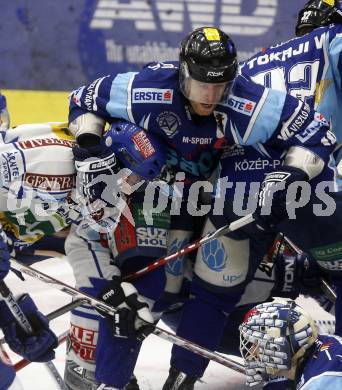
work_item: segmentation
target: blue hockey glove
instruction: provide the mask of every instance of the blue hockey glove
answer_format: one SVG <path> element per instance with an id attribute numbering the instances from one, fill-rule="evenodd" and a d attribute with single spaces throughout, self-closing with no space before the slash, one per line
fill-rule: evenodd
<path id="1" fill-rule="evenodd" d="M 276 171 L 267 174 L 263 182 L 262 182 L 258 196 L 257 208 L 254 214 L 257 226 L 265 230 L 273 230 L 279 222 L 288 217 L 287 208 L 292 206 L 286 203 L 287 191 L 291 184 L 297 181 L 307 181 L 307 174 L 300 169 L 288 166 L 282 166 Z"/>
<path id="2" fill-rule="evenodd" d="M 54 349 L 56 348 L 58 344 L 56 335 L 51 331 L 48 324 L 48 320 L 43 314 L 39 312 L 34 302 L 28 294 L 24 294 L 17 301 L 19 305 L 29 321 L 35 333 L 29 335 L 23 331 L 8 308 L 5 302 L 0 302 L 0 326 L 4 334 L 5 340 L 13 351 L 30 361 L 37 362 L 46 362 L 54 359 L 55 355 Z"/>
<path id="3" fill-rule="evenodd" d="M 100 314 L 104 315 L 108 318 L 114 337 L 122 337 L 126 338 L 130 337 L 134 337 L 141 340 L 146 337 L 152 332 L 154 328 L 153 324 L 154 320 L 146 302 L 139 296 L 137 291 L 131 283 L 121 282 L 121 278 L 114 275 L 108 287 L 98 296 L 101 300 L 118 309 L 117 310 L 113 317 L 106 314 L 107 313 L 100 312 Z"/>
<path id="4" fill-rule="evenodd" d="M 113 206 L 115 203 L 116 195 L 118 191 L 116 187 L 115 175 L 120 169 L 120 167 L 114 153 L 104 145 L 102 143 L 95 146 L 91 146 L 87 148 L 77 146 L 73 147 L 73 151 L 77 173 L 77 187 L 80 194 L 85 198 L 86 204 L 88 204 L 98 199 L 104 201 L 106 206 Z"/>
<path id="5" fill-rule="evenodd" d="M 10 254 L 9 249 L 7 243 L 7 239 L 6 234 L 2 231 L 4 230 L 0 229 L 0 280 L 4 279 L 8 273 L 10 268 L 10 261 L 9 263 L 10 258 Z"/>

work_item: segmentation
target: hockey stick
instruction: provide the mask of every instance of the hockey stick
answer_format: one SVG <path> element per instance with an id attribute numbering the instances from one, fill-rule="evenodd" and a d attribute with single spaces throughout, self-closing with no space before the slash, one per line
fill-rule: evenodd
<path id="1" fill-rule="evenodd" d="M 165 257 L 160 258 L 154 262 L 147 266 L 127 276 L 123 277 L 123 280 L 130 281 L 135 279 L 149 272 L 166 264 L 172 260 L 189 253 L 195 250 L 204 244 L 218 237 L 233 231 L 237 230 L 246 225 L 254 221 L 254 218 L 252 214 L 249 214 L 231 223 L 220 228 L 214 232 L 209 233 L 198 240 L 179 250 Z"/>
<path id="2" fill-rule="evenodd" d="M 17 260 L 11 259 L 11 266 L 17 270 L 27 275 L 46 283 L 55 288 L 75 298 L 87 300 L 87 303 L 96 309 L 111 315 L 115 315 L 116 309 L 102 301 L 76 289 L 33 268 L 20 263 Z M 172 333 L 155 326 L 154 329 L 153 334 L 186 349 L 203 357 L 214 361 L 238 372 L 245 374 L 245 370 L 243 365 L 229 359 L 217 353 L 200 346 L 187 340 L 175 335 Z"/>
<path id="3" fill-rule="evenodd" d="M 12 293 L 3 280 L 0 280 L 0 293 L 3 299 L 6 304 L 19 325 L 27 334 L 32 334 L 34 333 L 33 329 L 26 316 L 16 301 Z M 52 361 L 50 361 L 45 363 L 50 373 L 53 377 L 61 390 L 67 390 L 63 380 L 61 376 Z"/>
<path id="4" fill-rule="evenodd" d="M 335 291 L 333 290 L 326 280 L 322 277 L 320 277 L 321 286 L 320 286 L 323 292 L 327 298 L 328 299 L 333 303 L 335 303 L 337 298 Z M 282 234 L 285 241 L 293 251 L 299 255 L 303 255 L 303 251 L 294 243 L 286 236 L 282 233 L 280 234 Z"/>

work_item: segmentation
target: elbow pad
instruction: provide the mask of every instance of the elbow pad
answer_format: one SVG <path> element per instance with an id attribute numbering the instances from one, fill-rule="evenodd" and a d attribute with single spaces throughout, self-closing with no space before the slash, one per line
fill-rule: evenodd
<path id="1" fill-rule="evenodd" d="M 76 140 L 81 136 L 87 134 L 91 134 L 101 138 L 105 125 L 105 120 L 98 116 L 92 113 L 86 113 L 79 116 L 73 121 L 69 125 L 69 129 L 74 136 L 75 136 Z"/>
<path id="2" fill-rule="evenodd" d="M 305 172 L 310 180 L 317 176 L 321 173 L 323 169 L 325 164 L 322 158 L 318 156 L 318 155 L 307 149 L 299 146 L 293 146 L 289 148 L 289 149 L 285 157 L 284 164 L 290 166 L 300 169 Z"/>

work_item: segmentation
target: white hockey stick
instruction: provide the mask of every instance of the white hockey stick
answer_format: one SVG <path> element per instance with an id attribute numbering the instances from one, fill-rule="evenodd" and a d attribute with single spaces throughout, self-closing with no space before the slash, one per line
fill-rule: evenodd
<path id="1" fill-rule="evenodd" d="M 26 316 L 16 301 L 13 295 L 3 280 L 0 280 L 0 293 L 3 299 L 16 320 L 23 330 L 28 334 L 32 334 L 34 331 Z M 46 367 L 48 368 L 49 372 L 57 383 L 61 390 L 67 390 L 62 377 L 61 376 L 52 361 L 50 361 L 45 363 Z"/>
<path id="2" fill-rule="evenodd" d="M 87 303 L 97 309 L 110 315 L 114 315 L 117 310 L 116 308 L 109 305 L 102 301 L 76 289 L 33 268 L 20 263 L 17 260 L 11 259 L 11 266 L 22 273 L 42 281 L 59 290 L 78 299 L 83 299 L 87 300 Z M 245 374 L 245 370 L 243 365 L 236 362 L 215 352 L 213 352 L 207 349 L 178 336 L 172 333 L 155 326 L 154 329 L 153 334 L 186 349 L 203 357 L 214 361 L 238 372 Z"/>

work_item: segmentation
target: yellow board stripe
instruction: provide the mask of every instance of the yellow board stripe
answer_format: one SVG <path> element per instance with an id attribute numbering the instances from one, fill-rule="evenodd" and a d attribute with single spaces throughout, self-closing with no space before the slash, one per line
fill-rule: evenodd
<path id="1" fill-rule="evenodd" d="M 64 122 L 68 122 L 68 108 L 69 104 L 68 97 L 71 91 L 44 91 L 22 90 L 6 90 L 2 89 L 1 92 L 6 96 L 8 109 L 12 127 L 18 125 L 26 123 Z"/>

